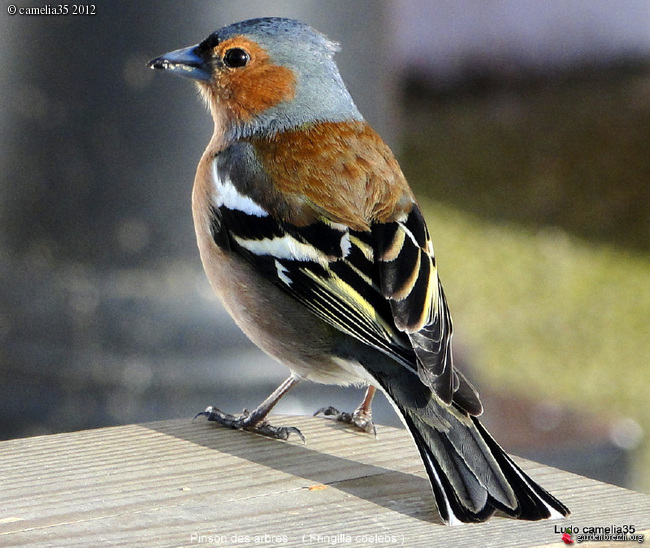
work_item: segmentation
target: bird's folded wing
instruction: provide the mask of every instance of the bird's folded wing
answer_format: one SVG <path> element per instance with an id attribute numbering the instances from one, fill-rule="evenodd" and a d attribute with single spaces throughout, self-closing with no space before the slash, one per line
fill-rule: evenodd
<path id="1" fill-rule="evenodd" d="M 330 325 L 387 354 L 419 377 L 446 404 L 454 403 L 469 414 L 481 414 L 482 408 L 477 393 L 468 381 L 454 369 L 451 351 L 452 323 L 438 276 L 427 228 L 417 204 L 413 203 L 409 211 L 400 213 L 394 221 L 369 223 L 369 230 L 354 230 L 345 224 L 329 219 L 323 207 L 312 209 L 311 221 L 300 226 L 279 219 L 246 194 L 244 181 L 251 181 L 250 175 L 217 169 L 214 178 L 219 194 L 212 210 L 213 235 L 216 243 L 237 253 L 268 279 Z M 245 162 L 232 163 L 241 167 Z"/>
<path id="2" fill-rule="evenodd" d="M 370 233 L 353 231 L 344 226 L 322 218 L 306 227 L 298 227 L 277 221 L 269 216 L 251 216 L 239 211 L 222 208 L 218 213 L 221 217 L 220 224 L 227 231 L 230 249 L 244 258 L 259 272 L 327 323 L 365 343 L 388 354 L 404 366 L 413 370 L 414 358 L 409 341 L 394 325 L 390 306 L 379 290 Z"/>
<path id="3" fill-rule="evenodd" d="M 470 414 L 481 414 L 482 407 L 477 393 L 470 383 L 454 368 L 451 350 L 452 323 L 442 286 L 438 277 L 433 248 L 424 219 L 418 207 L 415 203 L 410 212 L 395 221 L 374 225 L 373 238 L 382 295 L 389 301 L 396 327 L 408 335 L 418 359 L 418 372 L 422 381 L 433 389 L 444 402 L 449 404 L 453 401 Z"/>

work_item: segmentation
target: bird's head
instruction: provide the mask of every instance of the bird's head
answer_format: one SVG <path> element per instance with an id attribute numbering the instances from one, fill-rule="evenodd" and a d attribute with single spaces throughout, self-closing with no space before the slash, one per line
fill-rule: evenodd
<path id="1" fill-rule="evenodd" d="M 214 32 L 197 45 L 174 51 L 152 60 L 149 64 L 151 68 L 160 69 L 195 80 L 212 113 L 218 128 L 229 141 L 253 135 L 269 135 L 306 124 L 323 121 L 336 122 L 362 119 L 343 82 L 333 58 L 338 46 L 307 25 L 296 20 L 281 18 L 261 18 L 236 23 Z"/>

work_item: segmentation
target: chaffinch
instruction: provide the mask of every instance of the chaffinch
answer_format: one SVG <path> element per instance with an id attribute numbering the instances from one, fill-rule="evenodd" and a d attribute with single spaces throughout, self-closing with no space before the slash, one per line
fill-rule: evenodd
<path id="1" fill-rule="evenodd" d="M 365 399 L 352 415 L 329 408 L 323 412 L 371 430 L 371 403 L 376 387 L 384 392 L 413 437 L 429 477 L 441 518 L 447 523 L 486 521 L 497 509 L 520 519 L 534 520 L 569 515 L 569 509 L 529 478 L 492 438 L 477 419 L 483 409 L 476 390 L 455 367 L 452 358 L 452 322 L 438 274 L 431 241 L 424 218 L 392 152 L 363 119 L 344 84 L 333 58 L 338 46 L 302 22 L 281 18 L 265 18 L 240 22 L 216 31 L 196 46 L 171 52 L 151 61 L 149 66 L 195 80 L 212 114 L 215 130 L 198 166 L 192 197 L 193 216 L 200 254 L 209 281 L 233 319 L 258 347 L 290 368 L 291 376 L 254 411 L 235 417 L 210 406 L 204 413 L 211 421 L 283 439 L 298 429 L 270 426 L 265 417 L 280 398 L 302 378 L 322 383 L 369 385 Z"/>

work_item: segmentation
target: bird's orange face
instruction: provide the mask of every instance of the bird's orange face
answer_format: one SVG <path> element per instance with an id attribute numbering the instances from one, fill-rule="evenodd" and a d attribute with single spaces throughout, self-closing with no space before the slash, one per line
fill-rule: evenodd
<path id="1" fill-rule="evenodd" d="M 211 80 L 197 82 L 202 93 L 212 111 L 216 115 L 222 113 L 231 121 L 242 123 L 248 122 L 261 113 L 282 102 L 290 101 L 295 95 L 296 76 L 289 68 L 273 64 L 268 53 L 257 43 L 243 36 L 235 36 L 216 45 L 211 52 L 214 61 Z"/>
<path id="2" fill-rule="evenodd" d="M 198 44 L 170 52 L 150 61 L 149 66 L 195 81 L 211 110 L 215 124 L 212 146 L 220 149 L 241 139 L 256 136 L 271 137 L 276 134 L 305 127 L 320 122 L 362 122 L 363 118 L 356 107 L 339 73 L 333 57 L 338 48 L 336 44 L 307 26 L 289 19 L 264 18 L 251 25 L 247 22 L 237 23 L 214 32 Z"/>

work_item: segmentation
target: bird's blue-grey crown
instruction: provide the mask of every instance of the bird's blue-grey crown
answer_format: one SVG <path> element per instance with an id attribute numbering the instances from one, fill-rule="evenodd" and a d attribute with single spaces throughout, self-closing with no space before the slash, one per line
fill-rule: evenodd
<path id="1" fill-rule="evenodd" d="M 293 19 L 269 17 L 242 21 L 223 28 L 210 35 L 202 44 L 210 43 L 214 45 L 235 36 L 244 36 L 258 43 L 269 55 L 272 63 L 289 68 L 296 77 L 295 97 L 290 101 L 278 104 L 259 116 L 254 125 L 269 130 L 280 131 L 318 120 L 333 122 L 363 119 L 352 99 L 342 79 L 333 58 L 339 47 L 337 43 L 332 41 L 306 24 Z M 246 132 L 256 130 L 251 127 Z"/>

